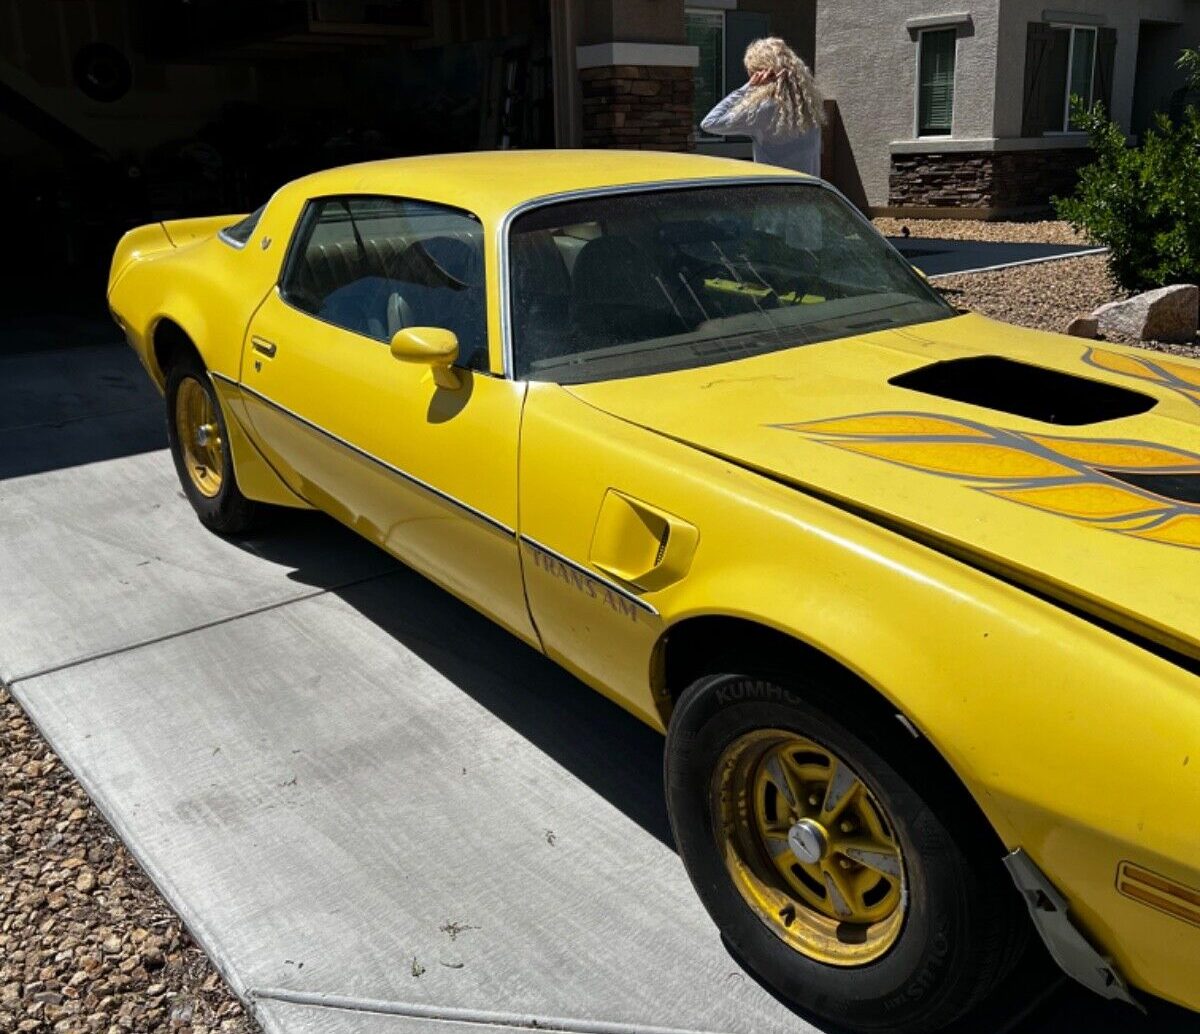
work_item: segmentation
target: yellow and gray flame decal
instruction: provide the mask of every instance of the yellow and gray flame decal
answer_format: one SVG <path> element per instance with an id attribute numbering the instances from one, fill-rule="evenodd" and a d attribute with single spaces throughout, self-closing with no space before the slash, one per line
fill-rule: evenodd
<path id="1" fill-rule="evenodd" d="M 1088 348 L 1083 357 L 1084 361 L 1092 366 L 1105 371 L 1139 379 L 1179 393 L 1194 403 L 1200 406 L 1200 369 L 1166 359 L 1148 359 L 1097 348 Z"/>
<path id="2" fill-rule="evenodd" d="M 1185 548 L 1200 549 L 1200 455 L 1175 448 L 1134 440 L 1077 438 L 1021 433 L 957 418 L 914 412 L 880 412 L 812 422 L 776 425 L 835 448 L 958 481 L 978 491 L 1106 531 Z"/>

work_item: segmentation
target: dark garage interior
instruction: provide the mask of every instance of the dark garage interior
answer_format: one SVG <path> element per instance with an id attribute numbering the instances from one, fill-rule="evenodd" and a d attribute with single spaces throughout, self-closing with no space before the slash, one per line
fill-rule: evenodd
<path id="1" fill-rule="evenodd" d="M 554 146 L 548 0 L 5 0 L 0 0 L 0 178 L 21 256 L 7 277 L 8 316 L 36 312 L 52 296 L 56 312 L 92 312 L 104 306 L 99 288 L 116 238 L 131 226 L 162 219 L 250 210 L 286 181 L 316 169 L 378 158 L 482 148 Z"/>

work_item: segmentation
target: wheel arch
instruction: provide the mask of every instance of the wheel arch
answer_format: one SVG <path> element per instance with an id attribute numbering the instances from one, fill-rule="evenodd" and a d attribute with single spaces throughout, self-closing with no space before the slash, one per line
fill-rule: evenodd
<path id="1" fill-rule="evenodd" d="M 866 719 L 883 729 L 891 728 L 898 739 L 909 741 L 932 781 L 948 789 L 948 801 L 971 825 L 973 834 L 994 850 L 997 859 L 1007 852 L 1004 840 L 965 781 L 937 747 L 887 694 L 833 655 L 791 633 L 752 618 L 720 614 L 704 614 L 685 618 L 670 626 L 658 639 L 652 659 L 653 694 L 664 726 L 668 727 L 677 699 L 698 678 L 724 672 L 761 676 L 798 669 L 837 681 L 839 688 L 835 718 L 861 722 Z"/>
<path id="2" fill-rule="evenodd" d="M 192 335 L 178 322 L 170 316 L 163 315 L 157 318 L 150 330 L 151 346 L 149 351 L 153 364 L 152 374 L 161 388 L 165 387 L 166 381 L 171 369 L 186 356 L 194 356 L 202 366 L 206 365 Z"/>
<path id="3" fill-rule="evenodd" d="M 251 501 L 298 509 L 311 509 L 310 504 L 296 495 L 253 443 L 246 429 L 247 420 L 236 389 L 213 378 L 212 384 L 223 416 L 228 439 L 227 443 L 237 484 L 244 496 Z M 211 369 L 192 334 L 171 316 L 161 315 L 151 325 L 148 354 L 151 373 L 164 393 L 171 369 L 182 360 L 191 357 L 205 370 Z"/>

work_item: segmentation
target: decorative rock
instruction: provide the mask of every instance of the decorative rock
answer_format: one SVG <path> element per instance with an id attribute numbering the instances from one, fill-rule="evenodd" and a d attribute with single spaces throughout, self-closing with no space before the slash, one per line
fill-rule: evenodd
<path id="1" fill-rule="evenodd" d="M 1072 320 L 1064 330 L 1067 335 L 1088 339 L 1095 339 L 1099 332 L 1099 322 L 1097 318 L 1090 316 L 1081 316 Z"/>
<path id="2" fill-rule="evenodd" d="M 1155 341 L 1173 343 L 1189 343 L 1194 340 L 1200 323 L 1200 288 L 1195 285 L 1173 285 L 1144 293 L 1124 301 L 1113 302 L 1096 309 L 1092 314 L 1098 321 L 1100 331 L 1106 335 L 1145 341 Z"/>

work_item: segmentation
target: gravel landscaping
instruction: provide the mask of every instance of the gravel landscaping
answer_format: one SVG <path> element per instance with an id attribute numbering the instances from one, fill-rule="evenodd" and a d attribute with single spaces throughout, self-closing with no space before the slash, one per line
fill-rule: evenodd
<path id="1" fill-rule="evenodd" d="M 0 1032 L 118 1032 L 176 1031 L 180 1034 L 251 1034 L 257 1030 L 207 959 L 67 771 L 4 688 L 0 687 Z"/>
<path id="2" fill-rule="evenodd" d="M 940 277 L 934 282 L 952 303 L 1000 320 L 1049 331 L 1062 332 L 1073 318 L 1089 313 L 1098 306 L 1123 296 L 1108 275 L 1105 255 L 1095 255 L 1015 267 L 989 272 Z"/>
<path id="3" fill-rule="evenodd" d="M 905 227 L 913 237 L 1013 243 L 1040 243 L 1073 246 L 1091 244 L 1088 240 L 1074 231 L 1067 223 L 1060 221 L 996 222 L 974 220 L 904 220 L 888 218 L 874 219 L 875 226 L 886 236 L 903 236 Z"/>
<path id="4" fill-rule="evenodd" d="M 1075 317 L 1086 315 L 1104 303 L 1128 297 L 1109 277 L 1106 255 L 1087 255 L 988 272 L 940 277 L 934 282 L 953 304 L 1005 322 L 1061 333 Z M 899 236 L 907 226 L 912 236 L 979 241 L 1089 245 L 1089 241 L 1075 232 L 1068 224 L 1058 221 L 1024 222 L 1002 222 L 875 219 L 874 224 L 884 235 Z M 1200 343 L 1185 345 L 1115 339 L 1124 343 L 1200 359 Z"/>

